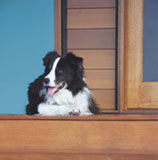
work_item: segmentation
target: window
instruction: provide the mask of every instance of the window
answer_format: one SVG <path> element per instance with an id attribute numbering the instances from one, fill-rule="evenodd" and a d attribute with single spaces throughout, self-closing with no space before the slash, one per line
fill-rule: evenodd
<path id="1" fill-rule="evenodd" d="M 157 112 L 158 104 L 158 99 L 157 95 L 158 87 L 158 82 L 154 81 L 144 81 L 143 78 L 143 63 L 144 65 L 143 59 L 144 55 L 143 50 L 143 46 L 145 41 L 143 42 L 143 30 L 144 24 L 143 22 L 144 18 L 146 23 L 146 13 L 144 16 L 144 12 L 143 5 L 144 7 L 144 2 L 143 0 L 138 1 L 134 0 L 134 1 L 130 0 L 125 3 L 126 7 L 125 13 L 125 21 L 126 19 L 125 26 L 125 79 L 125 110 L 132 110 L 135 112 L 139 111 L 143 113 L 148 112 Z M 155 3 L 156 6 L 157 2 L 158 1 L 150 1 L 151 5 L 152 4 Z M 146 6 L 147 8 L 146 3 L 145 4 L 145 12 L 146 10 Z M 144 39 L 146 37 L 146 33 L 144 37 Z M 148 3 L 149 1 L 144 1 Z M 145 53 L 147 51 L 145 50 L 144 50 Z M 145 25 L 145 29 L 146 31 L 146 27 Z M 145 73 L 145 69 L 144 67 L 144 71 Z M 154 53 L 149 53 L 152 54 Z"/>

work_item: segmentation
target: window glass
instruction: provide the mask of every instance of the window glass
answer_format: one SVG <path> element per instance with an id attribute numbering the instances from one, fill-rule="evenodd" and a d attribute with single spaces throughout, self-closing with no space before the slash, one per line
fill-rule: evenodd
<path id="1" fill-rule="evenodd" d="M 144 0 L 144 25 L 143 44 L 143 80 L 146 81 L 158 81 L 158 0 Z"/>

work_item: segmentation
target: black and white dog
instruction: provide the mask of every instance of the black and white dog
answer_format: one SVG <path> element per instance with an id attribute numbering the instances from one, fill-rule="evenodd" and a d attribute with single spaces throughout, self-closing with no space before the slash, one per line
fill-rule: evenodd
<path id="1" fill-rule="evenodd" d="M 58 115 L 62 116 L 73 115 L 90 115 L 94 114 L 98 112 L 98 108 L 97 108 L 91 92 L 87 86 L 84 76 L 83 65 L 83 59 L 74 55 L 75 54 L 69 53 L 65 57 L 61 57 L 55 52 L 49 52 L 43 60 L 44 61 L 45 71 L 40 77 L 30 84 L 28 92 L 29 103 L 27 106 L 26 111 L 28 115 L 32 115 L 36 114 L 43 115 Z"/>

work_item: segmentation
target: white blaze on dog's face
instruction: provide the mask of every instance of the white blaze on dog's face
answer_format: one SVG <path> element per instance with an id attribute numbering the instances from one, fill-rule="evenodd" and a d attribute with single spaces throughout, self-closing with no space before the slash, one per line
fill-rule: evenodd
<path id="1" fill-rule="evenodd" d="M 60 90 L 64 89 L 66 86 L 66 84 L 62 81 L 57 83 L 56 70 L 58 64 L 61 58 L 59 57 L 57 58 L 56 58 L 54 62 L 51 70 L 47 76 L 45 78 L 46 85 L 45 85 L 47 88 L 47 92 L 49 96 L 53 96 L 54 94 Z"/>
<path id="2" fill-rule="evenodd" d="M 55 83 L 56 77 L 56 73 L 55 73 L 57 65 L 60 59 L 60 57 L 56 58 L 56 60 L 54 62 L 54 63 L 50 72 L 45 78 L 47 78 L 51 81 L 49 81 L 49 86 L 52 87 L 54 87 L 58 84 Z"/>

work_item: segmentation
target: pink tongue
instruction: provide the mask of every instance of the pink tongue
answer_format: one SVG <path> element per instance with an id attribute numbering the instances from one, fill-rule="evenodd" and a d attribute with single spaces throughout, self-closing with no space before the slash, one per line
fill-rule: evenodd
<path id="1" fill-rule="evenodd" d="M 48 88 L 48 95 L 52 96 L 58 89 L 59 88 L 56 87 L 52 88 Z"/>

